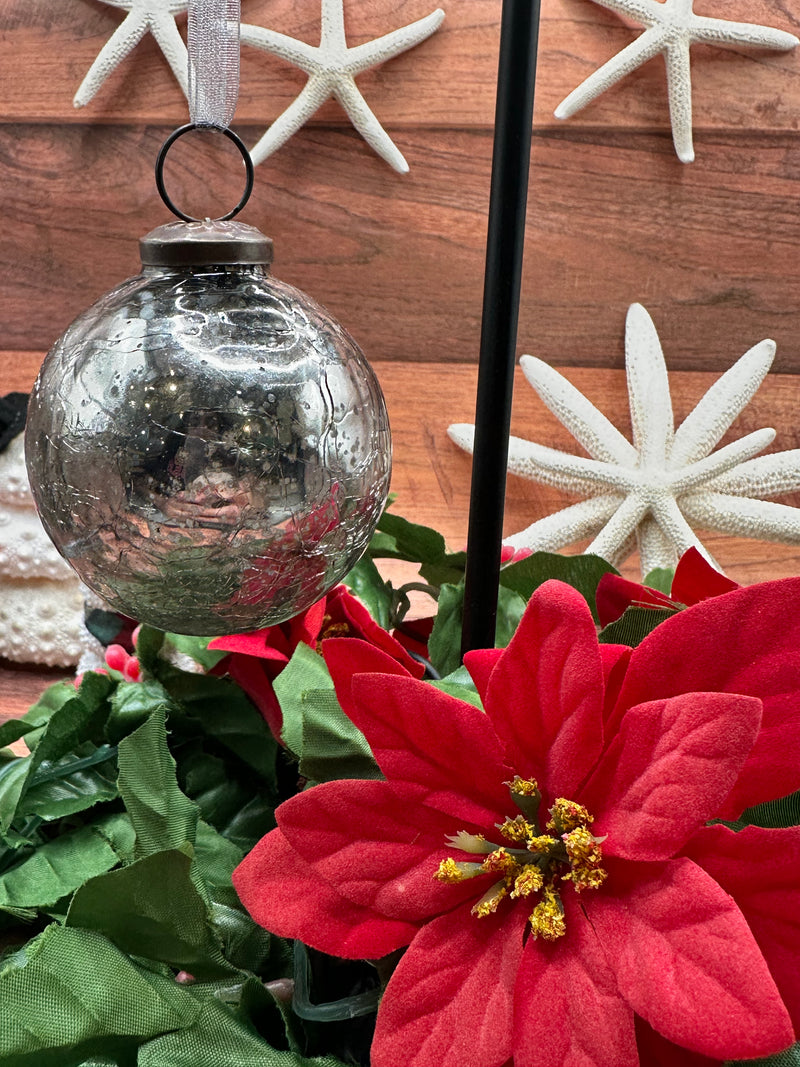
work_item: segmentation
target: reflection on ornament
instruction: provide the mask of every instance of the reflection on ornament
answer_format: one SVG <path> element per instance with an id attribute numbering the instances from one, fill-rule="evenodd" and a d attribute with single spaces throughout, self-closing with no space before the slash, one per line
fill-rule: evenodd
<path id="1" fill-rule="evenodd" d="M 216 635 L 258 628 L 290 618 L 316 601 L 350 569 L 366 546 L 386 500 L 390 471 L 390 440 L 385 406 L 378 382 L 352 338 L 312 299 L 268 275 L 272 242 L 251 227 L 235 223 L 207 222 L 163 226 L 142 240 L 143 272 L 112 290 L 70 327 L 47 356 L 31 398 L 26 439 L 31 484 L 43 522 L 58 549 L 91 588 L 118 611 L 169 631 Z"/>

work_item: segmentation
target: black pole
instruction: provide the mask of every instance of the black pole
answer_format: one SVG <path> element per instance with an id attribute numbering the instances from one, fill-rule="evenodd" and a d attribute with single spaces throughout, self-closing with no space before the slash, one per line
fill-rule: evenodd
<path id="1" fill-rule="evenodd" d="M 527 199 L 540 8 L 540 0 L 503 0 L 502 10 L 495 125 L 474 442 L 461 652 L 494 646 L 511 411 Z"/>

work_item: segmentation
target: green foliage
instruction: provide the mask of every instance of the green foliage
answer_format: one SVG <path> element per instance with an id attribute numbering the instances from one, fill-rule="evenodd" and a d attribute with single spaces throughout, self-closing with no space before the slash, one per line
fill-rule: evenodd
<path id="1" fill-rule="evenodd" d="M 627 608 L 620 618 L 603 629 L 599 636 L 599 642 L 610 644 L 622 644 L 634 647 L 641 643 L 658 625 L 677 613 L 678 609 L 637 607 L 633 606 Z"/>

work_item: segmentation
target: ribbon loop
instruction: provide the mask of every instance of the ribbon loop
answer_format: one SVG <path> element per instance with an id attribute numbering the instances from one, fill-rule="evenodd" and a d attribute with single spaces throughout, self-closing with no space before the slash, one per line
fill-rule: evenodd
<path id="1" fill-rule="evenodd" d="M 189 106 L 191 121 L 194 125 L 227 128 L 233 119 L 239 93 L 241 0 L 191 0 L 189 8 L 188 34 Z"/>

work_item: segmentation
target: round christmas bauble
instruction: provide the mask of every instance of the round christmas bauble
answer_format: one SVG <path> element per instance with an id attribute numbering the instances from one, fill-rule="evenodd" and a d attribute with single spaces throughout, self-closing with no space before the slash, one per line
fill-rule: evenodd
<path id="1" fill-rule="evenodd" d="M 32 491 L 45 528 L 58 549 L 86 583 L 118 611 L 165 630 L 188 634 L 216 635 L 260 628 L 289 618 L 314 603 L 354 565 L 368 543 L 386 500 L 390 473 L 390 436 L 384 399 L 374 373 L 350 336 L 313 299 L 269 275 L 272 242 L 255 228 L 232 222 L 169 223 L 141 239 L 143 272 L 115 288 L 71 325 L 46 357 L 30 400 L 26 436 L 27 462 Z"/>

